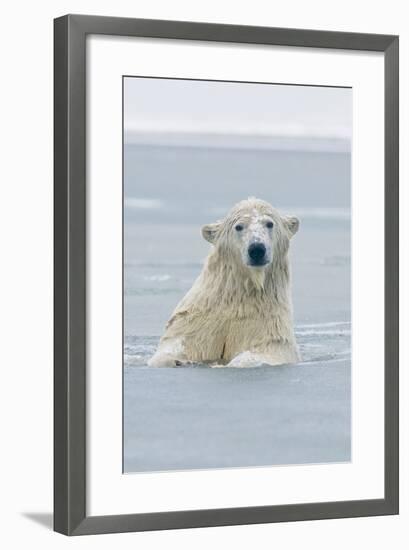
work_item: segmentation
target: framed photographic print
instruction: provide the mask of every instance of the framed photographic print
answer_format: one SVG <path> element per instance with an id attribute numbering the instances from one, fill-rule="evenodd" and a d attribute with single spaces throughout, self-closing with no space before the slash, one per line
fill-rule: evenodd
<path id="1" fill-rule="evenodd" d="M 394 514 L 398 514 L 398 37 L 394 36 L 70 15 L 55 19 L 55 531 L 71 535 Z"/>

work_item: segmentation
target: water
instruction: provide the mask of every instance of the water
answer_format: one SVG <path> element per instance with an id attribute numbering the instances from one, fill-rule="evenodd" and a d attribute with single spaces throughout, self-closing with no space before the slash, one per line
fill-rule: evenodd
<path id="1" fill-rule="evenodd" d="M 351 357 L 349 172 L 350 160 L 348 154 L 256 151 L 246 152 L 200 149 L 129 146 L 125 148 L 124 385 L 124 472 L 134 472 L 350 461 L 350 361 Z M 147 368 L 147 361 L 154 351 L 170 313 L 189 288 L 200 271 L 210 246 L 200 237 L 200 226 L 221 217 L 229 206 L 249 195 L 255 195 L 301 218 L 300 232 L 293 238 L 291 249 L 292 283 L 296 335 L 303 361 L 295 366 L 270 367 L 262 366 L 250 369 L 213 369 L 204 365 L 159 369 Z"/>

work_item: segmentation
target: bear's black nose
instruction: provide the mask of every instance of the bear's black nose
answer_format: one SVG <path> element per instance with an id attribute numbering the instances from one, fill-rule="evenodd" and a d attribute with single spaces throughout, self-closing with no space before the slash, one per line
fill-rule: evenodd
<path id="1" fill-rule="evenodd" d="M 262 243 L 253 243 L 249 246 L 248 250 L 248 254 L 254 264 L 263 264 L 265 255 L 266 251 L 266 246 Z"/>

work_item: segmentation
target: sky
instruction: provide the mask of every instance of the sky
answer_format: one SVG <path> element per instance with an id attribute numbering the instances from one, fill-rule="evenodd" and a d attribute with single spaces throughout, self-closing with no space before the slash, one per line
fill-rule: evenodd
<path id="1" fill-rule="evenodd" d="M 344 88 L 202 81 L 127 77 L 124 84 L 124 129 L 126 142 L 138 142 L 144 137 L 155 142 L 169 139 L 170 134 L 183 142 L 183 133 L 197 140 L 206 142 L 206 136 L 234 136 L 238 139 L 252 136 L 263 140 L 272 138 L 337 140 L 350 143 L 352 130 L 352 89 Z"/>

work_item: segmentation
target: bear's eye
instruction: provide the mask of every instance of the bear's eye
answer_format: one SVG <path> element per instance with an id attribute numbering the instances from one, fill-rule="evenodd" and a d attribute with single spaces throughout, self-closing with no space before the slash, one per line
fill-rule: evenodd
<path id="1" fill-rule="evenodd" d="M 235 226 L 235 230 L 239 232 L 243 230 L 244 228 L 242 224 L 238 224 Z"/>
<path id="2" fill-rule="evenodd" d="M 268 221 L 266 224 L 266 227 L 270 229 L 272 229 L 274 227 L 274 223 L 272 221 Z"/>

